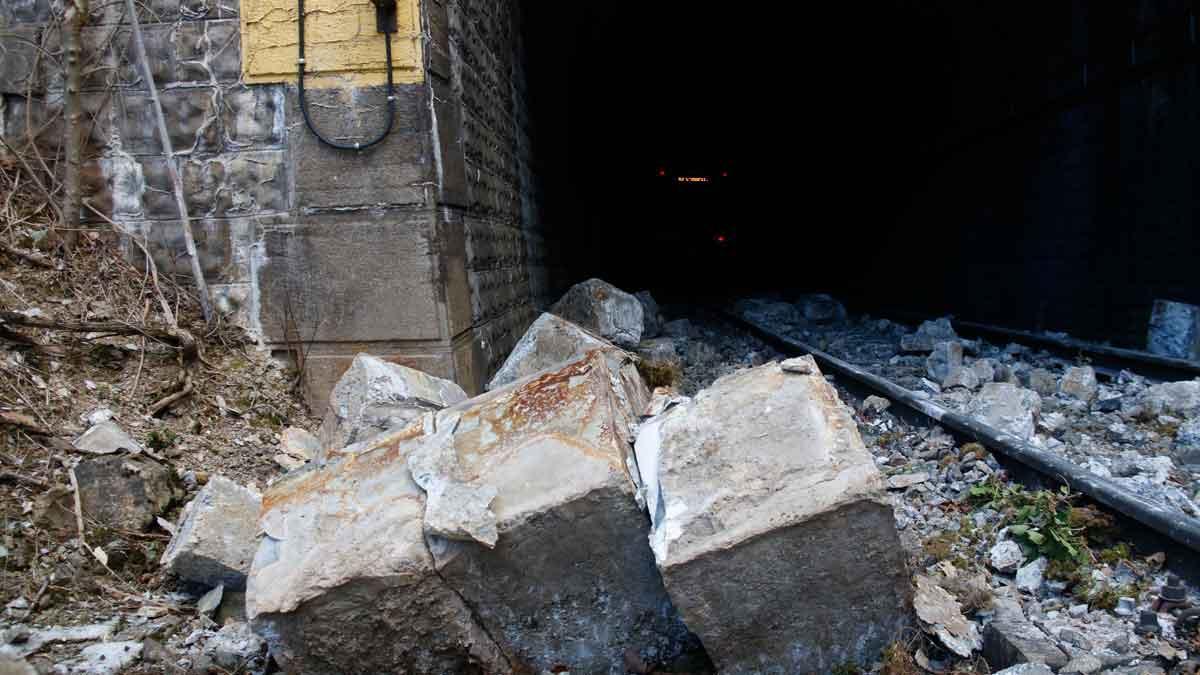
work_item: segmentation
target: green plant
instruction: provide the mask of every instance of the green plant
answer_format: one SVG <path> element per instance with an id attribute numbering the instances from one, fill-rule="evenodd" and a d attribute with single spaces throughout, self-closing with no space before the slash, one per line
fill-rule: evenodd
<path id="1" fill-rule="evenodd" d="M 171 429 L 166 429 L 161 432 L 157 430 L 151 431 L 147 439 L 147 444 L 151 449 L 161 452 L 174 445 L 178 441 L 178 437 Z"/>
<path id="2" fill-rule="evenodd" d="M 1091 553 L 1085 536 L 1086 524 L 1072 524 L 1072 495 L 1065 486 L 1056 492 L 1047 490 L 1029 491 L 1018 485 L 1006 485 L 997 480 L 972 487 L 969 497 L 977 503 L 984 504 L 1002 513 L 1010 534 L 1032 552 L 1053 561 L 1072 561 L 1078 565 L 1088 565 L 1091 561 Z"/>

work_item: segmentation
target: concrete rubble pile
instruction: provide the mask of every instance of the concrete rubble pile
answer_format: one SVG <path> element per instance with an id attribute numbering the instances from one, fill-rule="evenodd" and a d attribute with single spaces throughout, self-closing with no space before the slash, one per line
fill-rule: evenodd
<path id="1" fill-rule="evenodd" d="M 904 627 L 907 578 L 881 476 L 866 453 L 846 410 L 810 359 L 770 364 L 728 376 L 692 401 L 661 388 L 652 401 L 632 356 L 593 333 L 550 313 L 538 318 L 485 394 L 424 412 L 408 424 L 327 453 L 327 458 L 290 472 L 264 492 L 257 526 L 261 539 L 247 578 L 246 611 L 252 627 L 287 673 L 335 673 L 350 664 L 363 672 L 543 672 L 624 673 L 631 664 L 664 664 L 697 647 L 696 636 L 724 672 L 800 671 L 871 658 Z M 357 438 L 353 423 L 342 423 L 344 439 Z M 339 384 L 350 401 L 358 395 Z M 841 546 L 850 537 L 863 545 Z"/>

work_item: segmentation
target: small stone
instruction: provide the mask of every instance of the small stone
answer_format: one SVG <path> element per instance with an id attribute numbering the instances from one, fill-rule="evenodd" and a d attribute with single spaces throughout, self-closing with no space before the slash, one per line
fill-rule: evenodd
<path id="1" fill-rule="evenodd" d="M 1053 675 L 1054 671 L 1042 663 L 1022 663 L 993 673 L 993 675 Z"/>
<path id="2" fill-rule="evenodd" d="M 280 450 L 293 457 L 306 461 L 310 461 L 318 457 L 321 447 L 320 440 L 313 433 L 301 428 L 288 426 L 280 433 Z"/>
<path id="3" fill-rule="evenodd" d="M 995 381 L 997 381 L 997 365 L 991 358 L 985 358 L 981 359 L 976 359 L 969 367 L 974 373 L 980 384 Z"/>
<path id="4" fill-rule="evenodd" d="M 209 615 L 216 611 L 219 606 L 220 606 L 224 590 L 224 585 L 219 585 L 203 595 L 197 603 L 196 608 L 198 614 L 205 615 Z"/>
<path id="5" fill-rule="evenodd" d="M 862 407 L 865 412 L 871 412 L 875 414 L 879 414 L 886 410 L 891 406 L 891 402 L 887 399 L 876 395 L 869 395 L 863 402 Z"/>
<path id="6" fill-rule="evenodd" d="M 1039 395 L 1048 396 L 1055 394 L 1058 389 L 1058 382 L 1052 372 L 1042 368 L 1034 368 L 1028 374 L 1028 387 Z"/>
<path id="7" fill-rule="evenodd" d="M 1088 613 L 1088 606 L 1085 602 L 1080 604 L 1076 604 L 1069 607 L 1069 613 L 1072 618 L 1080 618 L 1084 616 Z"/>
<path id="8" fill-rule="evenodd" d="M 113 411 L 108 408 L 98 408 L 87 415 L 86 421 L 92 426 L 100 425 L 113 419 L 114 415 Z"/>
<path id="9" fill-rule="evenodd" d="M 1131 616 L 1135 614 L 1137 610 L 1136 599 L 1129 597 L 1119 597 L 1117 606 L 1113 610 L 1114 613 L 1122 616 Z"/>
<path id="10" fill-rule="evenodd" d="M 204 651 L 210 654 L 216 664 L 232 672 L 240 672 L 253 670 L 248 665 L 262 656 L 266 644 L 264 640 L 253 632 L 248 623 L 237 621 L 225 625 L 205 644 Z"/>
<path id="11" fill-rule="evenodd" d="M 965 411 L 990 426 L 1013 435 L 1023 440 L 1028 440 L 1033 436 L 1036 428 L 1036 420 L 1041 410 L 1041 399 L 1035 392 L 1007 383 L 992 382 L 985 384 L 971 400 Z"/>
<path id="12" fill-rule="evenodd" d="M 905 352 L 929 352 L 933 350 L 936 343 L 946 341 L 955 341 L 959 339 L 952 326 L 950 319 L 946 317 L 923 322 L 913 334 L 901 336 L 901 350 Z"/>
<path id="13" fill-rule="evenodd" d="M 887 480 L 887 488 L 893 490 L 902 490 L 925 482 L 929 480 L 929 474 L 922 472 L 909 473 L 890 476 Z"/>
<path id="14" fill-rule="evenodd" d="M 1042 586 L 1044 579 L 1044 575 L 1049 563 L 1047 559 L 1042 556 L 1037 559 L 1019 568 L 1016 574 L 1016 584 L 1018 589 L 1035 595 L 1038 593 Z"/>
<path id="15" fill-rule="evenodd" d="M 1004 574 L 1008 574 L 1016 572 L 1023 562 L 1025 558 L 1020 545 L 1014 541 L 1006 539 L 996 543 L 989 551 L 989 561 L 993 569 Z"/>
<path id="16" fill-rule="evenodd" d="M 125 641 L 105 642 L 86 646 L 76 659 L 58 665 L 65 668 L 62 672 L 85 675 L 116 675 L 138 661 L 141 657 L 143 647 L 141 642 Z"/>
<path id="17" fill-rule="evenodd" d="M 1098 385 L 1094 369 L 1090 366 L 1081 366 L 1068 368 L 1059 384 L 1059 393 L 1089 403 L 1097 397 Z"/>
<path id="18" fill-rule="evenodd" d="M 142 452 L 142 447 L 118 425 L 111 421 L 103 421 L 91 427 L 73 442 L 74 447 L 83 452 L 100 455 L 115 453 L 122 450 L 135 453 Z"/>
<path id="19" fill-rule="evenodd" d="M 966 618 L 962 613 L 960 604 L 955 597 L 939 585 L 930 577 L 923 575 L 916 575 L 916 593 L 913 599 L 913 608 L 926 631 L 936 636 L 947 649 L 963 658 L 969 658 L 973 652 L 979 650 L 983 643 L 976 624 Z"/>
<path id="20" fill-rule="evenodd" d="M 944 382 L 951 374 L 963 370 L 963 349 L 961 343 L 957 341 L 943 341 L 935 344 L 932 351 L 926 362 L 926 372 L 933 381 Z M 971 372 L 972 378 L 975 373 Z"/>
<path id="21" fill-rule="evenodd" d="M 1089 654 L 1084 654 L 1072 658 L 1059 672 L 1060 675 L 1088 675 L 1097 672 L 1104 668 L 1104 663 L 1099 659 Z"/>

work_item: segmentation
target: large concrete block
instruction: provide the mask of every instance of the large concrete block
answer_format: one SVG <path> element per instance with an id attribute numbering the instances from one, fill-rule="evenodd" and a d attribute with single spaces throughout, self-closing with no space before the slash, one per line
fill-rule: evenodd
<path id="1" fill-rule="evenodd" d="M 637 440 L 637 457 L 653 521 L 651 543 L 668 591 L 690 629 L 698 635 L 722 673 L 826 673 L 842 662 L 870 663 L 905 624 L 908 581 L 891 506 L 882 496 L 882 479 L 862 442 L 851 415 L 809 356 L 741 371 L 722 378 L 696 397 L 643 425 Z"/>
<path id="2" fill-rule="evenodd" d="M 590 279 L 572 286 L 549 311 L 576 324 L 620 346 L 632 349 L 637 347 L 643 333 L 643 310 L 641 302 L 635 297 L 599 279 Z"/>
<path id="3" fill-rule="evenodd" d="M 335 450 L 408 425 L 426 413 L 437 411 L 466 399 L 467 395 L 457 384 L 402 365 L 392 363 L 368 354 L 358 354 L 334 387 L 319 433 L 322 448 Z"/>
<path id="4" fill-rule="evenodd" d="M 1147 348 L 1151 353 L 1178 358 L 1200 360 L 1200 306 L 1165 300 L 1154 300 L 1147 337 Z"/>
<path id="5" fill-rule="evenodd" d="M 622 657 L 627 649 L 666 657 L 687 635 L 670 604 L 645 541 L 649 525 L 636 503 L 629 442 L 632 400 L 646 396 L 639 383 L 622 379 L 611 354 L 593 352 L 565 367 L 488 393 L 439 412 L 427 427 L 418 424 L 370 442 L 358 453 L 341 456 L 320 470 L 299 471 L 273 486 L 265 496 L 262 523 L 266 535 L 252 569 L 247 598 L 248 614 L 288 673 L 345 671 L 430 673 L 471 672 L 470 661 L 490 673 L 542 672 L 564 667 L 583 673 L 622 673 Z M 472 499 L 435 503 L 443 489 Z"/>
<path id="6" fill-rule="evenodd" d="M 572 360 L 593 349 L 615 349 L 612 344 L 584 330 L 571 322 L 549 313 L 543 313 L 531 325 L 509 354 L 504 363 L 485 387 L 490 390 L 509 384 L 529 375 Z"/>
<path id="7" fill-rule="evenodd" d="M 435 674 L 446 673 L 512 672 L 499 650 L 475 621 L 465 603 L 437 574 L 423 534 L 424 494 L 407 471 L 405 454 L 410 448 L 394 435 L 358 455 L 342 457 L 320 470 L 299 470 L 276 482 L 264 496 L 261 526 L 265 534 L 253 562 L 247 586 L 246 613 L 256 633 L 268 641 L 271 653 L 286 672 L 298 675 L 351 672 Z"/>

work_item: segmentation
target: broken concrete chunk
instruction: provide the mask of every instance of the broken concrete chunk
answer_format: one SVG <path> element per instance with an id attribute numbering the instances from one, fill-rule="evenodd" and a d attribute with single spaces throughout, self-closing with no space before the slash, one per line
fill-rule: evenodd
<path id="1" fill-rule="evenodd" d="M 643 339 L 656 337 L 661 333 L 663 321 L 659 311 L 659 306 L 651 294 L 648 290 L 636 292 L 635 296 L 642 305 L 643 313 L 643 332 L 641 338 Z"/>
<path id="2" fill-rule="evenodd" d="M 425 533 L 456 540 L 474 540 L 490 548 L 494 548 L 498 536 L 496 518 L 489 506 L 498 494 L 494 486 L 478 484 L 464 471 L 454 447 L 452 435 L 458 424 L 458 416 L 448 416 L 434 433 L 415 440 L 408 458 L 408 468 L 414 480 L 426 493 L 424 523 Z"/>
<path id="3" fill-rule="evenodd" d="M 1147 350 L 1152 353 L 1181 359 L 1200 360 L 1200 307 L 1186 303 L 1164 300 L 1154 300 L 1147 337 Z"/>
<path id="4" fill-rule="evenodd" d="M 950 319 L 946 317 L 923 322 L 915 332 L 901 337 L 901 350 L 905 352 L 930 352 L 938 342 L 953 341 L 958 341 L 959 339 L 952 326 Z"/>
<path id="5" fill-rule="evenodd" d="M 336 450 L 392 430 L 400 429 L 418 419 L 426 412 L 438 410 L 466 399 L 466 394 L 457 384 L 402 365 L 392 363 L 367 354 L 359 354 L 336 384 L 330 396 L 329 405 L 318 434 L 323 450 Z"/>
<path id="6" fill-rule="evenodd" d="M 968 404 L 967 413 L 979 419 L 986 424 L 1024 440 L 1031 438 L 1035 432 L 1037 418 L 1041 410 L 1041 399 L 1035 392 L 1008 383 L 992 382 L 984 385 Z"/>
<path id="7" fill-rule="evenodd" d="M 1122 402 L 1121 410 L 1123 415 L 1141 419 L 1153 419 L 1162 414 L 1169 414 L 1184 417 L 1193 417 L 1200 411 L 1200 381 L 1191 380 L 1163 383 L 1151 385 L 1134 397 L 1127 397 Z"/>
<path id="8" fill-rule="evenodd" d="M 572 286 L 550 309 L 551 313 L 578 325 L 619 346 L 631 349 L 636 348 L 643 335 L 644 315 L 642 305 L 637 298 L 599 279 L 590 279 Z"/>
<path id="9" fill-rule="evenodd" d="M 1026 663 L 1042 663 L 1054 669 L 1062 668 L 1068 661 L 1068 657 L 1047 634 L 1027 619 L 1021 609 L 1019 602 L 1012 598 L 1001 597 L 996 600 L 995 615 L 984 631 L 983 655 L 991 667 L 998 670 Z"/>
<path id="10" fill-rule="evenodd" d="M 943 341 L 935 344 L 932 351 L 926 362 L 926 370 L 932 380 L 943 383 L 952 373 L 963 371 L 963 351 L 961 343 L 954 341 Z"/>
<path id="11" fill-rule="evenodd" d="M 776 362 L 725 376 L 695 397 L 642 426 L 636 451 L 652 517 L 651 547 L 669 593 L 690 629 L 698 635 L 722 672 L 828 672 L 837 663 L 872 660 L 905 623 L 904 599 L 909 585 L 891 507 L 882 497 L 883 481 L 859 436 L 852 417 L 810 357 L 801 357 L 805 367 L 786 369 Z"/>
<path id="12" fill-rule="evenodd" d="M 280 434 L 280 449 L 283 453 L 300 460 L 309 461 L 316 459 L 320 453 L 321 445 L 320 439 L 315 435 L 304 429 L 296 427 L 287 427 Z"/>
<path id="13" fill-rule="evenodd" d="M 141 642 L 129 641 L 100 642 L 85 647 L 76 658 L 57 665 L 64 669 L 60 672 L 84 675 L 116 675 L 141 659 L 143 646 Z"/>
<path id="14" fill-rule="evenodd" d="M 959 602 L 932 578 L 925 575 L 916 575 L 916 593 L 913 600 L 914 610 L 926 631 L 936 636 L 947 649 L 961 657 L 967 658 L 982 647 L 982 638 L 975 623 L 967 619 L 963 614 Z"/>
<path id="15" fill-rule="evenodd" d="M 92 426 L 73 442 L 74 448 L 87 453 L 100 455 L 111 454 L 123 450 L 135 453 L 142 452 L 142 447 L 116 423 L 111 421 L 104 421 Z"/>
<path id="16" fill-rule="evenodd" d="M 604 351 L 594 351 L 558 369 L 492 391 L 438 413 L 432 435 L 379 438 L 374 446 L 274 484 L 264 497 L 262 525 L 266 534 L 251 572 L 247 597 L 247 615 L 289 673 L 335 672 L 350 662 L 363 672 L 451 673 L 478 667 L 488 672 L 510 673 L 519 665 L 539 673 L 563 664 L 584 673 L 613 673 L 626 649 L 652 648 L 665 655 L 681 645 L 688 632 L 674 613 L 645 542 L 648 526 L 634 499 L 635 487 L 627 466 L 632 404 L 649 399 L 639 380 L 624 377 Z M 458 525 L 471 520 L 449 510 L 439 515 L 410 469 L 412 465 L 427 485 L 465 486 L 487 495 L 497 528 L 494 549 L 481 544 L 473 533 L 459 542 L 427 531 L 426 519 L 442 515 Z"/>
<path id="17" fill-rule="evenodd" d="M 1068 367 L 1059 384 L 1059 393 L 1089 403 L 1096 398 L 1098 391 L 1098 384 L 1094 369 L 1090 366 Z"/>
<path id="18" fill-rule="evenodd" d="M 261 495 L 222 476 L 213 476 L 182 512 L 174 534 L 160 561 L 170 572 L 183 579 L 211 587 L 222 585 L 235 590 L 243 589 L 257 546 L 257 523 L 262 501 Z"/>
<path id="19" fill-rule="evenodd" d="M 605 340 L 564 319 L 549 313 L 543 313 L 530 326 L 512 350 L 502 366 L 484 388 L 491 390 L 554 367 L 558 367 L 583 355 L 593 349 L 616 349 L 613 345 Z"/>

